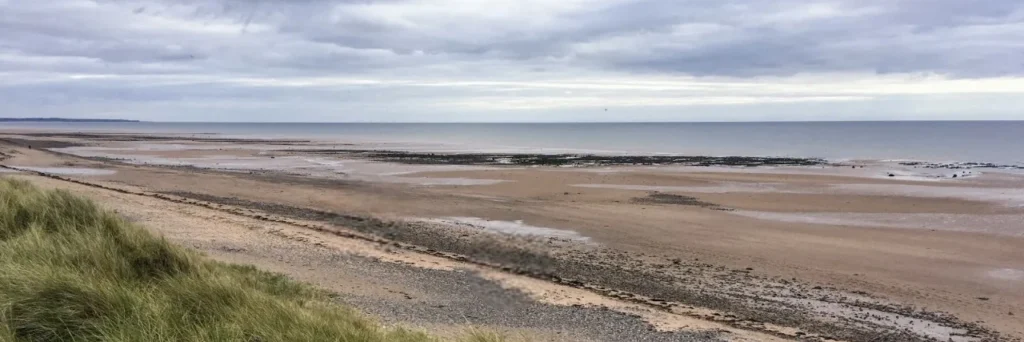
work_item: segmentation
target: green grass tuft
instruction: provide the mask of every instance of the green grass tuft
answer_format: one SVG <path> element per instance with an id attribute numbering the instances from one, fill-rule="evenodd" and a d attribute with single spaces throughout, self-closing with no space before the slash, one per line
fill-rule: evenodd
<path id="1" fill-rule="evenodd" d="M 205 259 L 196 253 L 173 245 L 82 198 L 65 191 L 43 191 L 24 181 L 0 179 L 0 341 L 348 341 L 433 341 L 437 339 L 420 332 L 384 327 L 347 308 L 331 303 L 326 292 L 250 266 L 229 265 Z M 497 341 L 498 337 L 475 331 L 466 337 L 466 341 Z"/>

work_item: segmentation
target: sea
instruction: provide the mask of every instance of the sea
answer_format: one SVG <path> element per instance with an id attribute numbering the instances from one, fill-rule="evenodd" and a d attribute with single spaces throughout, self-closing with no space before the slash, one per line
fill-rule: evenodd
<path id="1" fill-rule="evenodd" d="M 851 160 L 909 160 L 935 162 L 974 162 L 1024 166 L 1024 121 L 886 121 L 882 122 L 767 122 L 745 123 L 227 123 L 169 122 L 0 122 L 0 129 L 33 129 L 53 131 L 207 134 L 246 138 L 310 139 L 342 143 L 378 143 L 398 149 L 472 152 L 583 153 L 606 154 L 667 154 L 729 156 L 815 157 L 834 161 Z"/>

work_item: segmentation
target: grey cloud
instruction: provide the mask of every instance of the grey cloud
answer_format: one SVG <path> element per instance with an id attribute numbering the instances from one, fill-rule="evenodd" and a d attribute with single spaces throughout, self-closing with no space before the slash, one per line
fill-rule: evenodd
<path id="1" fill-rule="evenodd" d="M 523 60 L 549 61 L 549 67 L 576 64 L 604 70 L 669 72 L 685 74 L 747 76 L 793 74 L 803 72 L 863 71 L 883 73 L 902 72 L 930 72 L 966 77 L 1021 74 L 1024 68 L 1011 57 L 1024 56 L 1024 4 L 1010 0 L 973 1 L 946 0 L 809 2 L 793 0 L 766 2 L 757 1 L 657 0 L 580 2 L 575 8 L 554 8 L 552 13 L 537 13 L 512 6 L 494 5 L 485 12 L 458 10 L 468 2 L 452 2 L 450 10 L 413 1 L 219 0 L 151 1 L 100 1 L 100 6 L 120 7 L 137 17 L 168 15 L 202 25 L 226 20 L 236 25 L 245 35 L 220 35 L 169 29 L 167 33 L 117 25 L 118 18 L 93 17 L 111 12 L 90 13 L 82 9 L 47 9 L 60 20 L 47 19 L 44 9 L 18 12 L 18 3 L 9 2 L 0 22 L 6 33 L 1 46 L 32 54 L 89 57 L 111 62 L 190 63 L 196 58 L 279 68 L 345 70 L 454 63 L 484 59 L 513 63 Z M 681 37 L 677 28 L 688 25 L 715 25 L 731 32 L 727 37 L 712 31 L 698 37 Z M 577 49 L 581 45 L 592 45 L 613 40 L 634 42 L 630 45 L 594 51 Z M 540 6 L 541 2 L 526 2 L 524 6 Z M 509 10 L 509 17 L 496 14 Z"/>
<path id="2" fill-rule="evenodd" d="M 640 84 L 647 78 L 692 77 L 739 82 L 822 74 L 855 74 L 867 79 L 906 74 L 934 74 L 957 79 L 981 79 L 1024 76 L 1024 3 L 1014 0 L 814 0 L 747 1 L 731 0 L 523 0 L 512 1 L 430 0 L 61 0 L 39 1 L 0 0 L 0 100 L 20 108 L 49 105 L 115 108 L 118 102 L 152 110 L 158 106 L 200 106 L 205 103 L 246 108 L 316 107 L 323 116 L 335 107 L 394 107 L 448 117 L 458 110 L 438 108 L 438 104 L 473 104 L 472 111 L 504 98 L 506 108 L 562 98 L 576 110 L 591 98 L 607 100 L 600 105 L 634 105 L 651 99 L 664 116 L 671 111 L 663 104 L 727 96 L 798 102 L 811 98 L 829 98 L 848 94 L 776 91 L 736 92 L 730 86 L 702 91 L 634 88 L 598 90 L 559 85 L 558 81 L 607 78 Z M 509 81 L 509 84 L 464 86 L 459 81 Z M 317 78 L 343 78 L 345 82 L 324 81 Z"/>
<path id="3" fill-rule="evenodd" d="M 748 7 L 737 10 L 726 4 L 717 11 L 698 10 L 700 17 L 688 16 L 689 20 L 701 20 L 732 29 L 732 35 L 724 38 L 711 34 L 697 42 L 673 48 L 649 48 L 636 51 L 601 51 L 595 54 L 584 54 L 582 59 L 608 67 L 661 72 L 675 72 L 703 75 L 737 75 L 741 76 L 784 75 L 805 72 L 869 72 L 886 73 L 919 72 L 946 74 L 958 77 L 973 77 L 1021 74 L 1024 69 L 1012 56 L 1024 56 L 1024 11 L 1024 5 L 1011 1 L 964 2 L 958 1 L 868 2 L 851 1 L 838 4 L 837 14 L 798 13 L 774 10 L 774 6 L 766 8 Z M 645 32 L 637 46 L 652 46 L 677 41 L 678 37 L 665 30 L 652 34 Z M 813 10 L 806 2 L 792 2 L 781 7 L 791 10 L 803 7 Z M 637 32 L 623 32 L 616 35 L 629 37 Z M 686 5 L 678 5 L 677 11 L 685 11 Z"/>

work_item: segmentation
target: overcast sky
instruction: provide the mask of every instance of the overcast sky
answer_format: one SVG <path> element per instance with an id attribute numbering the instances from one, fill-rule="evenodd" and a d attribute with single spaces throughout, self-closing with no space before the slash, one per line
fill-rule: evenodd
<path id="1" fill-rule="evenodd" d="M 0 117 L 55 116 L 180 121 L 712 121 L 954 119 L 1024 119 L 1024 1 L 1016 0 L 748 0 L 209 0 L 0 0 Z"/>

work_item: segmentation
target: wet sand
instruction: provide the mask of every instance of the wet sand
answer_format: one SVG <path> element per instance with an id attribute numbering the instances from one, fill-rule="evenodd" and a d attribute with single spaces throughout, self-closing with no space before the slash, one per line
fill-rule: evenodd
<path id="1" fill-rule="evenodd" d="M 101 169 L 113 174 L 60 174 L 84 182 L 164 193 L 286 217 L 320 222 L 437 252 L 451 253 L 467 262 L 564 285 L 628 303 L 740 329 L 764 332 L 790 330 L 842 340 L 1010 340 L 1024 335 L 1024 281 L 1024 204 L 1024 178 L 1013 170 L 985 169 L 941 169 L 868 161 L 831 165 L 762 167 L 606 165 L 586 167 L 413 165 L 300 152 L 306 147 L 297 142 L 247 141 L 112 141 L 91 136 L 12 136 L 0 150 L 11 156 L 2 164 L 14 167 Z M 56 140 L 65 144 L 35 142 L 36 146 L 55 146 L 49 151 L 24 148 L 27 140 Z"/>

